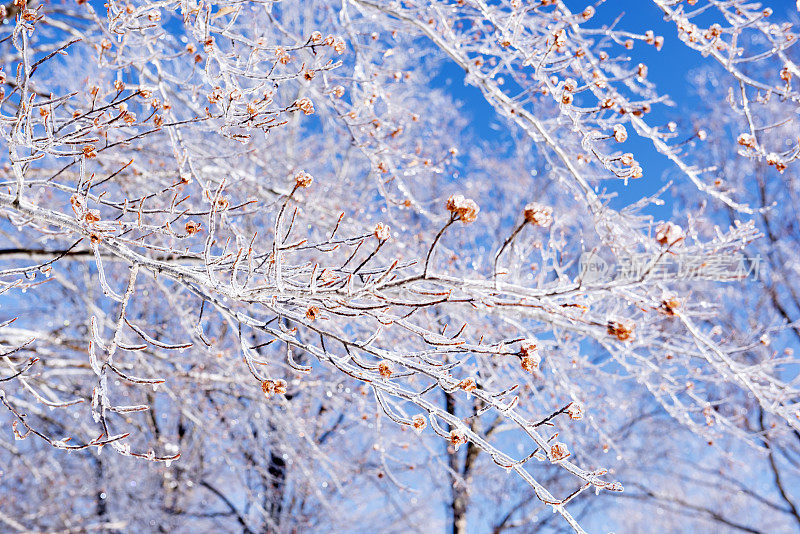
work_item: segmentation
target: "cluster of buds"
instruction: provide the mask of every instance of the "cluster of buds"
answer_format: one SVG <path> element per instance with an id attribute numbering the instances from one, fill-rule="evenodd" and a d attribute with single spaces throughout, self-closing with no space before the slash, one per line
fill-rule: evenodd
<path id="1" fill-rule="evenodd" d="M 121 109 L 121 115 L 123 120 L 126 124 L 131 125 L 135 123 L 136 121 L 136 115 L 132 112 L 128 111 L 127 109 L 123 109 L 122 111 Z"/>
<path id="2" fill-rule="evenodd" d="M 584 19 L 583 20 L 587 21 L 593 17 L 595 13 L 595 8 L 592 6 L 587 6 L 583 11 L 580 16 Z"/>
<path id="3" fill-rule="evenodd" d="M 477 215 L 480 209 L 478 205 L 472 200 L 464 197 L 464 195 L 456 194 L 449 197 L 446 203 L 446 209 L 462 222 L 466 224 L 473 222 L 477 219 Z"/>
<path id="4" fill-rule="evenodd" d="M 566 105 L 572 104 L 573 100 L 573 94 L 577 89 L 577 83 L 573 78 L 569 78 L 565 80 L 563 85 L 561 102 Z"/>
<path id="5" fill-rule="evenodd" d="M 689 20 L 686 16 L 676 18 L 676 24 L 678 28 L 679 36 L 680 40 L 696 43 L 700 41 L 703 36 L 703 33 L 698 26 L 691 22 Z"/>
<path id="6" fill-rule="evenodd" d="M 638 179 L 643 177 L 643 169 L 638 164 L 631 167 L 630 172 L 627 177 L 629 178 Z"/>
<path id="7" fill-rule="evenodd" d="M 567 40 L 567 35 L 565 29 L 562 28 L 558 30 L 553 34 L 554 44 L 558 52 L 562 48 L 566 46 Z"/>
<path id="8" fill-rule="evenodd" d="M 227 97 L 230 102 L 239 101 L 242 99 L 243 94 L 240 90 L 236 89 L 233 89 L 228 92 Z"/>
<path id="9" fill-rule="evenodd" d="M 534 341 L 526 340 L 521 343 L 520 348 L 519 355 L 522 367 L 526 372 L 533 373 L 538 370 L 540 364 L 542 359 L 538 351 L 538 347 Z"/>
<path id="10" fill-rule="evenodd" d="M 780 76 L 781 80 L 782 80 L 788 84 L 790 81 L 792 77 L 792 73 L 788 65 L 782 68 L 780 72 Z"/>
<path id="11" fill-rule="evenodd" d="M 620 124 L 616 124 L 613 128 L 613 136 L 616 141 L 622 143 L 626 141 L 628 137 L 627 131 L 624 125 Z"/>
<path id="12" fill-rule="evenodd" d="M 313 321 L 319 317 L 319 308 L 316 306 L 311 306 L 309 307 L 308 307 L 305 314 L 306 318 L 310 321 Z"/>
<path id="13" fill-rule="evenodd" d="M 654 45 L 658 51 L 663 47 L 664 39 L 662 36 L 656 36 L 652 30 L 647 30 L 645 33 L 645 42 L 651 45 Z"/>
<path id="14" fill-rule="evenodd" d="M 253 101 L 255 102 L 249 102 L 246 106 L 246 110 L 249 115 L 254 116 L 258 114 L 259 110 L 258 106 L 258 102 Z"/>
<path id="15" fill-rule="evenodd" d="M 97 156 L 96 149 L 94 145 L 88 144 L 90 145 L 85 145 L 82 150 L 83 155 L 88 159 L 91 159 L 96 157 Z"/>
<path id="16" fill-rule="evenodd" d="M 329 35 L 324 40 L 323 44 L 328 46 L 332 46 L 334 50 L 340 55 L 345 52 L 346 48 L 346 43 L 341 37 Z"/>
<path id="17" fill-rule="evenodd" d="M 477 389 L 476 381 L 472 378 L 467 378 L 458 383 L 458 387 L 463 390 L 467 392 L 471 392 Z"/>
<path id="18" fill-rule="evenodd" d="M 77 219 L 83 220 L 86 215 L 88 210 L 87 210 L 84 197 L 77 194 L 73 194 L 70 198 L 70 203 L 73 211 Z"/>
<path id="19" fill-rule="evenodd" d="M 656 241 L 663 246 L 672 246 L 681 241 L 685 238 L 683 230 L 680 226 L 669 221 L 668 222 L 662 223 L 656 228 Z"/>
<path id="20" fill-rule="evenodd" d="M 638 117 L 642 116 L 643 114 L 650 113 L 652 108 L 651 108 L 650 104 L 645 103 L 641 107 L 633 108 L 634 109 L 628 108 L 623 108 L 621 107 L 618 111 L 621 115 L 625 115 L 626 113 L 630 113 L 635 116 Z"/>
<path id="21" fill-rule="evenodd" d="M 754 135 L 746 133 L 743 133 L 738 136 L 737 141 L 738 144 L 747 148 L 755 149 L 757 145 L 757 141 Z"/>
<path id="22" fill-rule="evenodd" d="M 608 85 L 608 79 L 602 71 L 598 69 L 594 69 L 592 72 L 592 77 L 595 86 L 601 89 L 605 89 Z M 612 106 L 614 102 L 613 99 L 606 99 L 611 100 Z"/>
<path id="23" fill-rule="evenodd" d="M 295 183 L 297 188 L 308 188 L 313 182 L 313 176 L 306 172 L 301 170 L 297 172 L 294 176 Z"/>
<path id="24" fill-rule="evenodd" d="M 210 103 L 217 103 L 221 100 L 224 95 L 222 88 L 217 85 L 207 96 Z"/>
<path id="25" fill-rule="evenodd" d="M 379 362 L 377 367 L 378 371 L 382 378 L 387 378 L 385 379 L 391 378 L 393 373 L 388 361 L 382 360 L 384 361 Z"/>
<path id="26" fill-rule="evenodd" d="M 209 202 L 213 202 L 213 209 L 216 211 L 223 211 L 227 209 L 229 205 L 229 201 L 225 196 L 220 195 L 214 203 L 213 198 L 209 198 Z"/>
<path id="27" fill-rule="evenodd" d="M 291 57 L 283 47 L 277 47 L 275 51 L 275 55 L 278 62 L 285 65 L 291 60 Z"/>
<path id="28" fill-rule="evenodd" d="M 660 308 L 662 312 L 669 316 L 673 316 L 676 315 L 676 311 L 680 308 L 681 304 L 679 300 L 674 297 L 664 299 L 661 303 Z"/>
<path id="29" fill-rule="evenodd" d="M 201 223 L 194 221 L 188 221 L 185 225 L 185 230 L 188 235 L 193 235 L 199 233 L 202 229 Z"/>
<path id="30" fill-rule="evenodd" d="M 621 341 L 632 341 L 634 338 L 634 332 L 635 325 L 630 321 L 622 319 L 624 320 L 610 320 L 607 325 L 607 332 Z"/>
<path id="31" fill-rule="evenodd" d="M 343 86 L 339 85 L 333 87 L 330 92 L 333 96 L 337 98 L 341 98 L 344 96 L 345 90 Z"/>
<path id="32" fill-rule="evenodd" d="M 389 226 L 379 221 L 376 225 L 373 231 L 373 235 L 380 241 L 384 241 L 388 239 L 391 235 Z"/>
<path id="33" fill-rule="evenodd" d="M 302 111 L 306 115 L 310 115 L 315 113 L 315 109 L 313 103 L 309 97 L 303 97 L 295 101 L 293 105 Z"/>
<path id="34" fill-rule="evenodd" d="M 713 426 L 715 422 L 714 413 L 714 409 L 710 406 L 706 406 L 703 410 L 703 414 L 705 418 L 706 426 Z"/>
<path id="35" fill-rule="evenodd" d="M 775 167 L 781 174 L 786 170 L 786 165 L 776 153 L 769 153 L 766 158 L 767 164 Z"/>
<path id="36" fill-rule="evenodd" d="M 93 209 L 89 209 L 84 213 L 83 219 L 87 224 L 91 224 L 96 223 L 100 221 L 100 214 L 99 210 Z"/>
<path id="37" fill-rule="evenodd" d="M 704 39 L 711 40 L 718 37 L 722 34 L 722 27 L 718 23 L 714 23 L 708 28 L 704 34 Z"/>
<path id="38" fill-rule="evenodd" d="M 86 198 L 79 194 L 73 194 L 70 198 L 70 203 L 76 219 L 87 226 L 91 231 L 90 239 L 93 244 L 97 243 L 101 240 L 103 232 L 112 231 L 116 226 L 111 222 L 101 222 L 101 214 L 99 210 L 95 209 L 89 209 L 86 204 Z"/>
<path id="39" fill-rule="evenodd" d="M 285 380 L 281 379 L 268 379 L 261 382 L 261 387 L 264 394 L 267 398 L 271 398 L 275 395 L 285 395 L 287 391 L 287 384 Z"/>
<path id="40" fill-rule="evenodd" d="M 35 20 L 39 17 L 38 12 L 38 10 L 28 9 L 23 9 L 21 15 L 22 19 L 26 21 L 31 22 Z"/>
<path id="41" fill-rule="evenodd" d="M 564 82 L 563 86 L 563 90 L 569 92 L 575 92 L 577 89 L 577 82 L 572 78 L 567 78 Z"/>
<path id="42" fill-rule="evenodd" d="M 581 420 L 583 417 L 583 409 L 582 405 L 576 402 L 572 402 L 567 408 L 567 413 L 571 420 Z"/>
<path id="43" fill-rule="evenodd" d="M 417 414 L 412 417 L 412 425 L 417 433 L 420 434 L 426 428 L 427 424 L 426 420 L 424 416 L 420 414 Z"/>
<path id="44" fill-rule="evenodd" d="M 466 444 L 468 440 L 464 432 L 460 430 L 456 429 L 451 431 L 449 436 L 449 440 L 451 444 L 454 448 L 457 451 L 461 445 Z"/>
<path id="45" fill-rule="evenodd" d="M 534 225 L 544 227 L 549 227 L 553 221 L 553 208 L 549 206 L 535 202 L 533 202 L 526 205 L 524 209 L 524 215 L 525 221 Z"/>
<path id="46" fill-rule="evenodd" d="M 556 442 L 551 445 L 550 449 L 549 458 L 551 462 L 555 463 L 563 460 L 569 457 L 570 453 L 565 443 L 560 442 Z"/>

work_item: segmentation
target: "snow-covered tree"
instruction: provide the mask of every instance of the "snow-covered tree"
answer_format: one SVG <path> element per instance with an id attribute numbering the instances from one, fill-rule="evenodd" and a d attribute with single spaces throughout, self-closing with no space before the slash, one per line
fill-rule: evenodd
<path id="1" fill-rule="evenodd" d="M 474 532 L 727 530 L 766 533 L 799 529 L 800 406 L 797 247 L 798 69 L 789 8 L 736 0 L 656 0 L 630 3 L 636 25 L 627 24 L 619 1 L 587 5 L 565 0 L 494 0 L 34 1 L 17 0 L 0 9 L 0 216 L 0 522 L 11 531 Z M 644 58 L 666 53 L 665 41 L 690 52 L 696 62 L 684 69 Z M 647 75 L 665 69 L 686 93 L 671 100 Z M 655 170 L 665 166 L 672 180 L 661 188 Z"/>

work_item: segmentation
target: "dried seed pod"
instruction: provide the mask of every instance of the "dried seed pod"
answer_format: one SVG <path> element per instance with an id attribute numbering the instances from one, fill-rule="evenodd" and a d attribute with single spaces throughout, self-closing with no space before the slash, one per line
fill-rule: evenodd
<path id="1" fill-rule="evenodd" d="M 472 378 L 468 378 L 461 381 L 458 385 L 459 388 L 469 392 L 476 390 L 477 388 L 476 381 Z"/>
<path id="2" fill-rule="evenodd" d="M 393 373 L 388 361 L 385 360 L 378 363 L 378 369 L 379 373 L 382 377 L 387 379 L 391 377 Z"/>
<path id="3" fill-rule="evenodd" d="M 464 432 L 457 429 L 450 432 L 449 440 L 451 444 L 455 449 L 457 451 L 461 445 L 466 444 L 468 440 Z"/>
<path id="4" fill-rule="evenodd" d="M 634 332 L 635 325 L 630 321 L 623 319 L 618 320 L 610 320 L 607 325 L 607 330 L 609 334 L 614 336 L 623 341 L 632 341 L 635 337 Z"/>
<path id="5" fill-rule="evenodd" d="M 524 216 L 526 221 L 537 226 L 548 227 L 553 223 L 553 208 L 549 206 L 535 202 L 533 202 L 526 205 L 524 209 Z"/>
<path id="6" fill-rule="evenodd" d="M 680 308 L 681 304 L 677 298 L 672 297 L 663 300 L 660 306 L 660 310 L 667 315 L 672 316 L 676 315 L 676 310 Z"/>
<path id="7" fill-rule="evenodd" d="M 519 356 L 520 356 L 522 368 L 527 372 L 532 373 L 538 370 L 542 359 L 538 351 L 537 344 L 533 341 L 523 341 L 520 346 Z"/>
<path id="8" fill-rule="evenodd" d="M 473 222 L 477 219 L 477 215 L 480 210 L 479 206 L 472 200 L 464 197 L 463 195 L 456 194 L 449 197 L 446 203 L 446 209 L 453 214 L 464 224 Z"/>
<path id="9" fill-rule="evenodd" d="M 426 420 L 424 416 L 420 414 L 415 414 L 412 418 L 412 425 L 417 433 L 420 433 L 426 428 L 427 424 Z"/>
<path id="10" fill-rule="evenodd" d="M 683 230 L 680 226 L 671 222 L 667 222 L 659 225 L 656 229 L 656 241 L 663 246 L 671 246 L 683 240 L 685 237 Z"/>
<path id="11" fill-rule="evenodd" d="M 301 170 L 296 173 L 294 177 L 297 188 L 308 188 L 313 182 L 313 176 L 306 172 Z"/>
<path id="12" fill-rule="evenodd" d="M 310 98 L 304 97 L 295 101 L 293 105 L 302 111 L 306 115 L 310 115 L 315 113 L 314 105 Z"/>
<path id="13" fill-rule="evenodd" d="M 549 458 L 551 462 L 555 463 L 563 460 L 569 457 L 570 453 L 567 447 L 567 445 L 561 442 L 556 442 L 551 445 L 550 449 Z"/>
<path id="14" fill-rule="evenodd" d="M 738 144 L 747 148 L 755 149 L 757 145 L 757 141 L 754 135 L 747 133 L 743 133 L 738 136 L 737 141 Z"/>
<path id="15" fill-rule="evenodd" d="M 379 241 L 383 241 L 388 240 L 391 234 L 389 226 L 381 222 L 376 224 L 374 229 L 373 234 Z"/>
<path id="16" fill-rule="evenodd" d="M 624 125 L 620 124 L 616 124 L 613 128 L 613 136 L 616 141 L 620 143 L 625 142 L 628 137 L 627 131 Z"/>
<path id="17" fill-rule="evenodd" d="M 268 379 L 261 382 L 261 387 L 264 394 L 267 398 L 271 398 L 275 395 L 285 395 L 287 391 L 287 384 L 285 380 L 281 379 Z"/>
<path id="18" fill-rule="evenodd" d="M 583 408 L 581 404 L 574 402 L 569 405 L 567 409 L 567 413 L 572 420 L 581 420 L 583 417 Z"/>
<path id="19" fill-rule="evenodd" d="M 194 221 L 188 221 L 185 225 L 185 230 L 188 235 L 193 235 L 199 233 L 202 229 L 201 223 Z"/>

